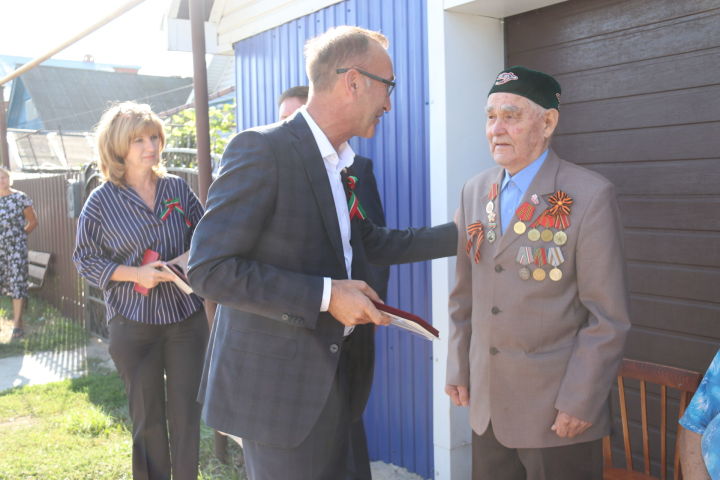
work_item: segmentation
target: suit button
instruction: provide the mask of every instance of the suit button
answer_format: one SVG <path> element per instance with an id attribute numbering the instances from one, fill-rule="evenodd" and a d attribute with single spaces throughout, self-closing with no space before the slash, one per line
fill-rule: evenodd
<path id="1" fill-rule="evenodd" d="M 283 313 L 281 316 L 281 318 L 283 321 L 287 321 L 289 319 L 289 315 L 287 313 Z"/>
<path id="2" fill-rule="evenodd" d="M 499 350 L 495 347 L 490 347 L 489 352 L 491 355 L 495 355 L 499 353 Z"/>
<path id="3" fill-rule="evenodd" d="M 330 352 L 334 354 L 338 352 L 339 350 L 339 346 L 336 344 L 331 344 L 329 348 Z"/>
<path id="4" fill-rule="evenodd" d="M 501 273 L 504 269 L 501 264 L 500 266 L 499 264 L 494 267 L 496 273 Z"/>
<path id="5" fill-rule="evenodd" d="M 501 311 L 497 306 L 493 306 L 491 309 L 491 313 L 494 315 L 496 315 L 500 313 Z"/>

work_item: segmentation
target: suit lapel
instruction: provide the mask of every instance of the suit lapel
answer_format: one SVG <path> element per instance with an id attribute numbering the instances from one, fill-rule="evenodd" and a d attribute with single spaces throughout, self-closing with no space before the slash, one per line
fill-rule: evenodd
<path id="1" fill-rule="evenodd" d="M 345 266 L 341 237 L 334 200 L 324 163 L 313 135 L 303 116 L 299 114 L 287 124 L 295 137 L 293 145 L 297 152 L 312 189 L 327 233 L 340 264 Z"/>
<path id="2" fill-rule="evenodd" d="M 542 166 L 531 183 L 520 202 L 520 204 L 530 201 L 532 194 L 538 194 L 539 204 L 535 208 L 532 218 L 527 224 L 528 228 L 548 207 L 547 196 L 555 192 L 556 180 L 557 173 L 560 163 L 558 158 L 551 149 Z M 513 225 L 516 219 L 514 214 L 504 234 L 500 236 L 494 255 L 495 258 L 503 252 L 519 238 L 525 238 L 527 234 L 517 235 L 513 229 Z"/>

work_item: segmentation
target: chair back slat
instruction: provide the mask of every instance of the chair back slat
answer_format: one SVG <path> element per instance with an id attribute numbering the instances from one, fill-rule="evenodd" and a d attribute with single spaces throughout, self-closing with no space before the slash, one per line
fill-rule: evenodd
<path id="1" fill-rule="evenodd" d="M 667 476 L 667 388 L 665 385 L 661 385 L 661 430 L 660 434 L 661 450 L 661 480 L 666 480 Z"/>
<path id="2" fill-rule="evenodd" d="M 644 470 L 645 474 L 650 475 L 650 457 L 648 425 L 647 412 L 647 399 L 646 382 L 641 380 L 640 383 L 641 407 L 641 418 L 643 447 Z"/>
<path id="3" fill-rule="evenodd" d="M 622 377 L 618 377 L 618 387 L 620 408 L 622 428 L 626 461 L 626 466 L 629 470 L 633 469 L 630 440 L 629 429 L 629 423 L 627 411 L 626 397 L 625 396 L 624 382 Z"/>
<path id="4" fill-rule="evenodd" d="M 660 386 L 660 474 L 662 480 L 667 480 L 667 442 L 668 428 L 667 413 L 668 407 L 667 388 L 672 388 L 679 391 L 679 419 L 683 414 L 690 398 L 697 388 L 702 377 L 700 373 L 688 370 L 653 363 L 627 359 L 623 359 L 617 379 L 619 401 L 626 469 L 634 472 L 630 437 L 629 418 L 625 385 L 625 378 L 631 378 L 639 381 L 643 460 L 644 474 L 649 478 L 657 478 L 651 476 L 648 417 L 648 401 L 647 382 L 653 383 Z M 604 463 L 606 471 L 613 470 L 612 453 L 612 447 L 609 437 L 604 437 L 603 444 Z M 674 480 L 682 480 L 682 475 L 679 459 L 679 451 L 676 446 L 673 453 Z"/>

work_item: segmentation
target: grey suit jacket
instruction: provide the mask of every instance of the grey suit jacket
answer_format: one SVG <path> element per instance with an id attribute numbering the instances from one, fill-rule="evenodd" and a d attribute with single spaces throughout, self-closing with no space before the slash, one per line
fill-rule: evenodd
<path id="1" fill-rule="evenodd" d="M 505 233 L 491 243 L 486 240 L 481 244 L 479 263 L 474 260 L 475 249 L 466 254 L 467 225 L 480 220 L 488 233 L 486 206 L 491 185 L 502 183 L 503 170 L 499 167 L 488 170 L 469 180 L 463 189 L 458 224 L 460 230 L 455 287 L 450 300 L 450 322 L 447 384 L 470 386 L 470 424 L 476 433 L 483 434 L 491 420 L 495 435 L 502 444 L 514 448 L 541 448 L 590 441 L 609 433 L 608 397 L 623 351 L 629 320 L 621 225 L 613 186 L 599 175 L 561 159 L 551 151 L 522 200 L 528 202 L 535 193 L 539 201 L 532 219 L 536 220 L 548 206 L 548 196 L 561 189 L 573 199 L 566 244 L 560 247 L 565 260 L 559 267 L 563 274 L 561 281 L 521 279 L 517 260 L 520 247 L 555 247 L 554 242 L 530 241 L 526 234 L 518 235 L 513 231 L 514 217 Z M 594 424 L 575 439 L 562 439 L 550 430 L 559 409 Z M 500 226 L 499 200 L 495 200 L 495 208 Z M 547 273 L 552 266 L 543 267 Z"/>
<path id="2" fill-rule="evenodd" d="M 340 233 L 333 199 L 324 164 L 309 127 L 300 114 L 289 121 L 242 132 L 230 142 L 223 157 L 220 174 L 209 190 L 206 213 L 198 224 L 191 245 L 188 276 L 196 293 L 219 304 L 208 348 L 199 397 L 204 404 L 203 417 L 211 428 L 262 443 L 288 448 L 300 444 L 316 423 L 333 381 L 341 349 L 352 341 L 352 413 L 359 418 L 369 394 L 372 370 L 372 327 L 358 326 L 347 341 L 343 342 L 343 326 L 327 313 L 319 313 L 324 276 L 340 280 L 346 277 Z M 399 231 L 376 227 L 371 222 L 352 221 L 353 278 L 363 279 L 368 261 L 381 264 L 410 262 L 454 254 L 458 235 L 455 225 Z"/>

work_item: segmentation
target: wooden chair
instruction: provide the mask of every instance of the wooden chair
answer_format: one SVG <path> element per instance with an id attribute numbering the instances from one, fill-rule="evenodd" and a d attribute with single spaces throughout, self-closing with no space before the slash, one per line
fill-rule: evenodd
<path id="1" fill-rule="evenodd" d="M 604 473 L 603 480 L 658 480 L 650 474 L 650 464 L 646 382 L 660 385 L 660 454 L 661 480 L 667 480 L 667 389 L 672 388 L 680 391 L 678 419 L 673 419 L 673 428 L 677 431 L 677 421 L 682 415 L 692 395 L 697 388 L 702 377 L 701 373 L 653 363 L 627 359 L 623 359 L 617 380 L 626 468 L 613 468 L 610 436 L 603 438 Z M 640 381 L 640 400 L 644 469 L 642 473 L 634 471 L 631 447 L 627 404 L 624 381 L 625 377 Z M 674 480 L 680 480 L 679 451 L 676 446 L 673 457 Z"/>

